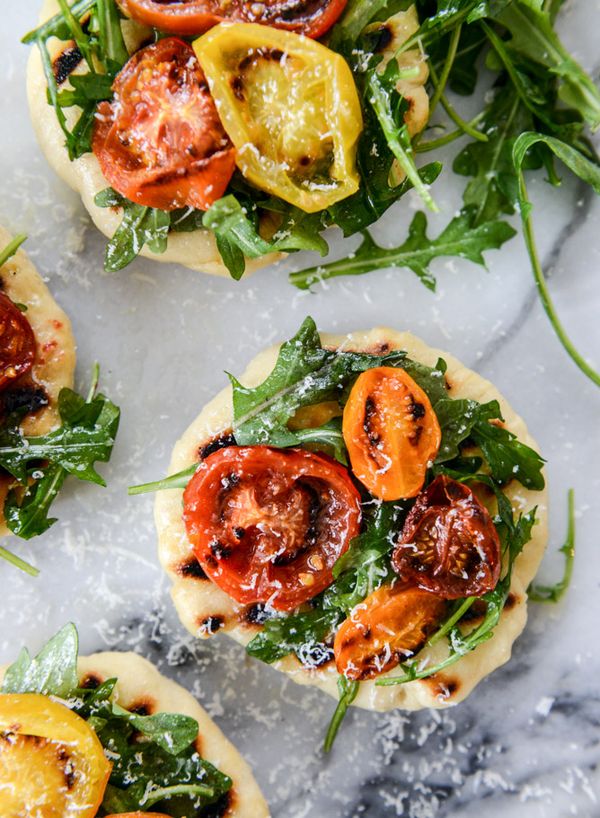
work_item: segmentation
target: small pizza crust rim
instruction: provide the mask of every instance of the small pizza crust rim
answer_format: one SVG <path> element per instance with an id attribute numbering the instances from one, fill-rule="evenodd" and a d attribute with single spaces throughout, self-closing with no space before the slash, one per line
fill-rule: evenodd
<path id="1" fill-rule="evenodd" d="M 30 435 L 45 434 L 58 426 L 60 421 L 57 406 L 59 392 L 64 387 L 72 387 L 74 380 L 76 349 L 70 321 L 65 313 L 58 305 L 33 264 L 24 250 L 20 249 L 0 269 L 0 280 L 3 290 L 13 302 L 25 305 L 27 309 L 26 316 L 33 330 L 37 345 L 36 360 L 31 371 L 32 379 L 45 390 L 49 401 L 47 406 L 25 418 L 22 427 L 24 433 Z M 9 533 L 4 521 L 3 507 L 10 480 L 0 477 L 0 537 Z M 0 226 L 0 248 L 4 248 L 12 239 L 11 234 Z"/>
<path id="2" fill-rule="evenodd" d="M 537 506 L 537 521 L 530 541 L 515 563 L 509 599 L 493 637 L 445 671 L 430 678 L 397 686 L 377 687 L 374 680 L 362 682 L 355 704 L 366 709 L 382 711 L 398 708 L 409 710 L 447 707 L 464 699 L 482 679 L 510 658 L 513 643 L 525 626 L 527 615 L 527 589 L 542 559 L 547 541 L 547 490 L 533 493 L 514 481 L 505 489 L 516 512 L 526 512 Z M 206 637 L 221 629 L 244 646 L 260 631 L 260 626 L 249 623 L 244 616 L 245 607 L 239 605 L 208 579 L 200 577 L 193 570 L 195 559 L 186 535 L 182 517 L 182 490 L 168 490 L 157 493 L 155 508 L 159 558 L 172 582 L 171 594 L 181 622 L 195 636 Z M 432 348 L 408 332 L 400 332 L 387 328 L 379 328 L 366 332 L 357 332 L 344 336 L 321 334 L 322 344 L 327 347 L 374 353 L 396 349 L 405 350 L 410 357 L 432 367 L 441 356 L 447 362 L 448 395 L 455 398 L 465 397 L 484 402 L 495 399 L 499 401 L 506 427 L 524 443 L 537 450 L 537 445 L 528 432 L 524 422 L 491 383 L 466 367 L 447 352 Z M 232 387 L 227 387 L 206 405 L 174 447 L 169 470 L 170 475 L 198 462 L 198 449 L 232 427 Z M 286 673 L 298 683 L 317 686 L 337 699 L 337 673 L 333 661 L 318 669 L 306 670 L 293 655 L 274 663 L 273 667 Z M 274 367 L 279 349 L 279 344 L 260 353 L 250 364 L 240 380 L 243 385 L 252 387 L 262 383 Z M 420 653 L 434 662 L 443 657 L 445 645 L 439 644 Z M 397 668 L 386 675 L 399 675 Z"/>
<path id="3" fill-rule="evenodd" d="M 146 715 L 161 712 L 177 713 L 190 716 L 198 722 L 199 728 L 197 748 L 199 754 L 233 780 L 231 803 L 221 818 L 269 818 L 269 809 L 249 766 L 236 749 L 193 696 L 180 685 L 161 674 L 149 661 L 134 653 L 102 652 L 86 657 L 79 657 L 78 664 L 80 681 L 101 683 L 107 679 L 117 677 L 114 700 L 127 710 L 143 708 Z M 0 683 L 4 675 L 6 668 L 0 668 Z"/>
<path id="4" fill-rule="evenodd" d="M 121 221 L 122 215 L 120 210 L 98 207 L 93 200 L 96 194 L 110 186 L 104 177 L 94 153 L 89 153 L 71 162 L 64 144 L 64 135 L 59 125 L 53 107 L 47 103 L 47 86 L 39 50 L 33 45 L 27 68 L 27 94 L 31 118 L 38 142 L 50 166 L 67 185 L 80 194 L 83 204 L 97 228 L 109 238 L 113 236 Z M 152 253 L 146 246 L 139 255 L 159 262 L 180 264 L 196 271 L 229 278 L 230 274 L 221 259 L 213 233 L 207 230 L 202 229 L 192 232 L 170 233 L 166 251 L 161 254 Z M 258 259 L 247 260 L 245 276 L 284 257 L 284 254 L 271 254 Z M 43 23 L 59 11 L 58 0 L 43 0 L 39 23 Z M 64 47 L 64 43 L 53 39 L 48 44 L 50 54 L 53 59 Z M 77 113 L 67 108 L 67 118 L 71 126 Z"/>

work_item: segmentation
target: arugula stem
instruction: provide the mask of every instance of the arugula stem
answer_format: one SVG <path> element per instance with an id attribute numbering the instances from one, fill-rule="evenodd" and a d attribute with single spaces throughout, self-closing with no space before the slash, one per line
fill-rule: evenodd
<path id="1" fill-rule="evenodd" d="M 54 75 L 52 61 L 45 40 L 41 37 L 37 37 L 36 43 L 40 51 L 50 101 L 54 108 L 60 126 L 67 139 L 67 145 L 72 134 L 68 128 L 65 115 L 58 101 L 58 89 Z"/>
<path id="2" fill-rule="evenodd" d="M 436 95 L 440 89 L 439 99 L 444 109 L 452 121 L 466 134 L 478 141 L 485 142 L 489 141 L 487 135 L 476 129 L 468 122 L 461 118 L 448 100 L 444 93 L 442 85 L 433 66 L 434 65 L 430 65 L 430 71 L 431 79 Z"/>
<path id="3" fill-rule="evenodd" d="M 368 85 L 370 93 L 370 101 L 386 138 L 389 147 L 404 172 L 427 207 L 434 212 L 439 212 L 439 209 L 422 180 L 411 156 L 412 148 L 406 150 L 400 143 L 399 135 L 403 129 L 397 127 L 390 109 L 388 98 L 375 71 L 372 71 L 368 79 Z"/>
<path id="4" fill-rule="evenodd" d="M 476 598 L 474 597 L 468 597 L 462 601 L 462 602 L 455 611 L 433 635 L 431 636 L 427 642 L 427 646 L 432 646 L 449 633 L 453 627 L 457 624 L 466 612 L 473 604 Z"/>
<path id="5" fill-rule="evenodd" d="M 355 700 L 361 682 L 348 680 L 343 675 L 338 678 L 339 701 L 337 705 L 328 728 L 324 742 L 323 749 L 326 754 L 330 752 L 340 727 L 350 705 Z"/>
<path id="6" fill-rule="evenodd" d="M 453 31 L 450 37 L 450 41 L 446 58 L 433 96 L 430 103 L 429 110 L 429 116 L 431 117 L 437 106 L 446 87 L 449 76 L 455 59 L 462 28 L 462 24 L 459 24 Z"/>
<path id="7" fill-rule="evenodd" d="M 162 479 L 161 480 L 133 486 L 128 488 L 128 495 L 132 496 L 164 490 L 173 489 L 185 488 L 188 484 L 191 478 L 198 468 L 198 464 L 196 463 L 186 469 Z"/>
<path id="8" fill-rule="evenodd" d="M 21 42 L 25 44 L 31 44 L 41 39 L 46 40 L 53 36 L 56 36 L 63 26 L 65 21 L 62 12 L 55 15 L 37 28 L 29 32 L 22 38 Z M 72 16 L 81 19 L 95 4 L 97 0 L 80 0 L 70 7 L 70 12 Z"/>
<path id="9" fill-rule="evenodd" d="M 96 0 L 101 50 L 115 66 L 106 66 L 108 74 L 115 75 L 114 68 L 120 69 L 130 58 L 123 38 L 120 20 L 115 3 L 111 0 Z"/>
<path id="10" fill-rule="evenodd" d="M 39 569 L 26 562 L 4 547 L 0 546 L 0 558 L 5 560 L 17 568 L 23 571 L 33 577 L 37 577 L 39 573 Z"/>
<path id="11" fill-rule="evenodd" d="M 532 206 L 528 196 L 523 172 L 521 168 L 518 168 L 519 196 L 521 201 L 520 212 L 525 242 L 530 259 L 535 282 L 543 307 L 560 342 L 567 353 L 576 365 L 595 385 L 600 387 L 600 374 L 593 369 L 583 358 L 569 338 L 560 320 L 552 302 L 536 246 L 531 215 Z"/>
<path id="12" fill-rule="evenodd" d="M 189 796 L 199 795 L 211 798 L 214 794 L 214 788 L 196 784 L 183 784 L 178 785 L 158 788 L 150 790 L 149 794 L 140 802 L 144 807 L 150 807 L 162 800 L 171 798 L 176 795 L 191 795 Z"/>
<path id="13" fill-rule="evenodd" d="M 26 234 L 17 234 L 12 240 L 0 253 L 0 267 L 2 266 L 12 257 L 27 238 Z"/>
<path id="14" fill-rule="evenodd" d="M 563 578 L 553 586 L 530 584 L 528 591 L 528 597 L 531 601 L 543 603 L 557 603 L 563 596 L 570 584 L 574 565 L 576 529 L 575 520 L 575 498 L 574 489 L 570 488 L 568 494 L 568 523 L 566 539 L 560 550 L 565 556 L 565 565 Z"/>
<path id="15" fill-rule="evenodd" d="M 413 140 L 413 146 L 416 153 L 423 153 L 438 149 L 464 136 L 466 132 L 461 128 L 459 128 L 441 137 L 423 142 L 417 142 Z M 481 112 L 469 122 L 469 126 L 473 127 L 479 123 L 485 116 L 485 112 Z"/>
<path id="16" fill-rule="evenodd" d="M 95 395 L 98 385 L 100 373 L 100 367 L 98 362 L 94 362 L 92 369 L 92 375 L 90 385 L 86 399 L 86 403 L 90 404 Z"/>

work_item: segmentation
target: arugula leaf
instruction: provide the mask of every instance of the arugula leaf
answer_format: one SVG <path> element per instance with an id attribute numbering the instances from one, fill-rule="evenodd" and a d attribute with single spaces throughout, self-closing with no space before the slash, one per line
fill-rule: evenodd
<path id="1" fill-rule="evenodd" d="M 140 253 L 145 245 L 153 252 L 159 254 L 165 252 L 171 223 L 171 216 L 168 212 L 134 203 L 117 193 L 111 187 L 98 193 L 95 198 L 95 204 L 100 207 L 121 208 L 123 212 L 122 221 L 107 245 L 105 254 L 104 269 L 108 272 L 117 272 L 130 264 Z"/>
<path id="2" fill-rule="evenodd" d="M 494 480 L 498 483 L 506 483 L 516 479 L 524 486 L 533 490 L 542 490 L 546 482 L 541 472 L 544 461 L 535 450 L 518 441 L 515 435 L 496 423 L 503 420 L 499 404 L 494 400 L 484 404 L 468 399 L 450 399 L 446 398 L 434 404 L 434 409 L 442 430 L 442 441 L 436 461 L 436 466 L 451 461 L 459 455 L 459 445 L 470 438 L 481 450 Z"/>
<path id="3" fill-rule="evenodd" d="M 319 427 L 313 427 L 298 429 L 295 430 L 295 435 L 297 439 L 297 443 L 309 449 L 324 450 L 330 454 L 343 465 L 348 465 L 348 457 L 342 431 L 342 419 L 338 417 Z"/>
<path id="4" fill-rule="evenodd" d="M 305 612 L 267 619 L 263 624 L 261 630 L 246 646 L 246 652 L 253 657 L 270 664 L 294 652 L 305 666 L 313 666 L 314 654 L 321 655 L 326 651 L 323 643 L 334 631 L 340 621 L 339 611 L 318 609 Z"/>
<path id="5" fill-rule="evenodd" d="M 24 234 L 17 234 L 0 253 L 0 267 L 2 267 L 9 259 L 13 257 L 19 248 L 28 237 Z"/>
<path id="6" fill-rule="evenodd" d="M 198 735 L 198 724 L 193 718 L 181 714 L 167 713 L 159 713 L 149 716 L 145 716 L 130 712 L 113 702 L 112 711 L 114 715 L 122 717 L 134 728 L 152 740 L 160 747 L 173 755 L 177 755 L 192 743 Z"/>
<path id="7" fill-rule="evenodd" d="M 74 625 L 70 622 L 59 631 L 34 658 L 30 657 L 27 649 L 23 648 L 17 660 L 6 671 L 1 689 L 1 693 L 39 693 L 67 699 L 78 685 L 77 665 L 78 647 L 78 635 Z"/>
<path id="8" fill-rule="evenodd" d="M 558 603 L 567 590 L 570 584 L 574 565 L 576 528 L 575 523 L 575 499 L 574 490 L 570 489 L 568 493 L 568 526 L 565 542 L 559 550 L 565 556 L 565 564 L 563 576 L 558 582 L 551 586 L 533 583 L 528 588 L 528 598 L 533 602 Z"/>
<path id="9" fill-rule="evenodd" d="M 238 445 L 269 445 L 281 447 L 294 445 L 300 441 L 297 433 L 287 428 L 287 423 L 298 408 L 319 403 L 327 400 L 340 399 L 351 377 L 369 368 L 401 361 L 405 357 L 403 352 L 395 352 L 382 356 L 326 350 L 322 348 L 319 334 L 313 319 L 309 317 L 303 323 L 299 331 L 293 338 L 282 345 L 273 371 L 260 386 L 252 388 L 243 386 L 232 374 L 228 375 L 233 386 L 234 434 Z"/>
<path id="10" fill-rule="evenodd" d="M 437 258 L 447 256 L 458 256 L 485 266 L 483 252 L 492 249 L 497 249 L 515 235 L 515 231 L 508 223 L 501 221 L 491 221 L 474 226 L 474 207 L 465 207 L 444 229 L 436 239 L 427 237 L 427 219 L 422 211 L 416 213 L 410 225 L 408 238 L 400 247 L 386 248 L 377 245 L 369 233 L 365 233 L 362 244 L 350 257 L 289 274 L 291 283 L 300 289 L 309 289 L 314 283 L 345 275 L 361 275 L 378 269 L 407 267 L 412 270 L 429 289 L 435 289 L 435 279 L 429 269 L 430 263 Z"/>
<path id="11" fill-rule="evenodd" d="M 600 126 L 600 92 L 590 77 L 565 49 L 553 28 L 553 22 L 549 12 L 528 0 L 517 0 L 506 6 L 496 18 L 511 34 L 509 44 L 511 52 L 524 56 L 547 68 L 558 80 L 558 95 L 562 102 L 578 111 L 594 131 Z"/>
<path id="12" fill-rule="evenodd" d="M 4 512 L 8 527 L 15 534 L 25 539 L 41 534 L 51 526 L 55 519 L 47 517 L 50 507 L 68 473 L 82 480 L 104 486 L 105 482 L 95 469 L 96 462 L 107 462 L 110 458 L 119 423 L 120 411 L 111 401 L 101 394 L 90 394 L 87 400 L 68 388 L 63 388 L 59 394 L 58 408 L 62 426 L 46 435 L 29 437 L 23 435 L 16 424 L 0 430 L 0 465 L 20 483 L 24 490 L 11 489 L 6 498 Z"/>

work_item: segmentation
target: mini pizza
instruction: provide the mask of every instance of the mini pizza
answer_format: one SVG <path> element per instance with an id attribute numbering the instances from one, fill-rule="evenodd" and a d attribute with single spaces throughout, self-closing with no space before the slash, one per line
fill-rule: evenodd
<path id="1" fill-rule="evenodd" d="M 5 429 L 8 419 L 18 413 L 21 431 L 28 436 L 44 435 L 60 426 L 58 399 L 61 389 L 73 386 L 75 363 L 75 344 L 69 319 L 56 302 L 24 251 L 19 248 L 0 268 L 0 430 Z M 3 509 L 7 493 L 15 481 L 8 472 L 0 468 L 0 535 L 7 532 Z M 0 250 L 10 245 L 12 237 L 0 227 Z"/>
<path id="2" fill-rule="evenodd" d="M 149 662 L 134 653 L 98 653 L 88 657 L 77 658 L 77 633 L 72 625 L 66 627 L 32 660 L 24 650 L 15 663 L 0 675 L 0 785 L 3 818 L 141 818 L 146 815 L 158 818 L 268 818 L 269 810 L 249 767 L 195 699 L 180 686 L 160 674 Z"/>
<path id="3" fill-rule="evenodd" d="M 356 49 L 341 47 L 345 29 L 338 22 L 347 0 L 322 0 L 318 2 L 161 2 L 138 0 L 75 3 L 71 15 L 55 0 L 44 0 L 39 27 L 23 39 L 39 47 L 32 52 L 28 70 L 28 97 L 33 123 L 41 146 L 52 167 L 81 197 L 96 226 L 111 238 L 104 263 L 109 271 L 123 268 L 138 254 L 163 261 L 180 263 L 200 271 L 237 278 L 293 250 L 326 248 L 319 232 L 346 217 L 338 206 L 358 194 L 371 202 L 367 186 L 373 174 L 363 164 L 374 161 L 373 135 L 363 133 L 364 99 L 370 99 L 363 72 L 368 57 L 376 84 L 385 82 L 397 127 L 405 144 L 426 126 L 428 117 L 427 62 L 420 48 L 402 48 L 420 27 L 414 5 L 384 21 L 367 14 L 360 31 L 362 60 L 359 65 Z M 345 233 L 355 233 L 369 225 L 409 188 L 404 176 L 412 176 L 411 185 L 423 186 L 412 160 L 398 164 L 404 148 L 389 147 L 381 133 L 381 146 L 376 152 L 377 173 L 381 180 L 382 206 L 360 206 L 363 222 L 351 215 Z"/>
<path id="4" fill-rule="evenodd" d="M 161 562 L 172 582 L 172 596 L 182 623 L 199 638 L 224 631 L 245 646 L 249 654 L 271 664 L 302 684 L 314 685 L 367 709 L 445 707 L 463 700 L 481 679 L 509 659 L 513 642 L 525 627 L 528 589 L 546 547 L 546 496 L 542 460 L 526 427 L 493 385 L 446 353 L 431 348 L 410 334 L 383 328 L 341 336 L 320 335 L 309 318 L 293 339 L 258 355 L 241 378 L 211 400 L 174 448 L 170 478 L 132 491 L 159 489 L 155 509 Z"/>

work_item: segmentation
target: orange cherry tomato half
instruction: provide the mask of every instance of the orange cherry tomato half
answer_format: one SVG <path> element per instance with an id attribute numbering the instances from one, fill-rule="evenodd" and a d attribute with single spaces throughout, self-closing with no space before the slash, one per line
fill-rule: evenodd
<path id="1" fill-rule="evenodd" d="M 0 292 L 0 391 L 4 388 L 27 373 L 32 368 L 36 353 L 36 343 L 33 331 L 25 315 L 11 300 L 5 293 Z"/>
<path id="2" fill-rule="evenodd" d="M 267 0 L 259 3 L 245 0 L 169 0 L 117 0 L 127 15 L 141 23 L 169 33 L 189 36 L 203 33 L 216 24 L 226 21 L 256 23 L 288 30 L 314 38 L 322 36 L 339 18 L 347 4 L 347 0 Z"/>
<path id="3" fill-rule="evenodd" d="M 332 582 L 332 567 L 360 530 L 360 496 L 345 468 L 326 456 L 299 449 L 276 449 L 263 446 L 242 447 L 232 446 L 209 455 L 200 465 L 184 492 L 184 519 L 188 536 L 198 560 L 208 576 L 222 589 L 237 601 L 245 604 L 268 603 L 277 610 L 290 611 L 315 596 Z"/>
<path id="4" fill-rule="evenodd" d="M 26 816 L 42 816 L 46 818 L 94 818 L 102 802 L 112 765 L 106 758 L 100 741 L 91 726 L 82 718 L 65 706 L 39 694 L 0 694 L 0 813 L 3 818 L 22 818 Z"/>
<path id="5" fill-rule="evenodd" d="M 424 642 L 444 613 L 446 605 L 440 597 L 416 588 L 397 585 L 393 586 L 384 586 L 369 595 L 364 602 L 356 606 L 337 631 L 334 643 L 334 653 L 338 672 L 351 680 L 360 681 L 372 678 L 391 669 L 414 654 L 423 646 Z"/>
<path id="6" fill-rule="evenodd" d="M 106 818 L 169 818 L 171 817 L 164 814 L 155 813 L 151 812 L 131 812 L 129 813 L 123 813 L 107 815 Z"/>
<path id="7" fill-rule="evenodd" d="M 113 83 L 114 101 L 100 103 L 97 110 L 92 146 L 104 176 L 116 191 L 135 203 L 167 211 L 186 206 L 205 210 L 224 194 L 235 167 L 235 152 L 222 126 L 202 70 L 191 46 L 177 38 L 166 38 L 140 50 L 128 61 Z"/>
<path id="8" fill-rule="evenodd" d="M 401 536 L 392 556 L 393 567 L 405 583 L 413 583 L 425 590 L 449 599 L 481 595 L 493 589 L 499 580 L 501 567 L 501 548 L 497 531 L 488 512 L 469 487 L 441 474 L 437 477 L 417 499 L 406 519 Z"/>
<path id="9" fill-rule="evenodd" d="M 343 414 L 343 434 L 354 474 L 374 496 L 387 501 L 415 497 L 422 488 L 429 463 L 436 457 L 441 441 L 441 429 L 427 395 L 403 369 L 388 367 L 378 367 L 362 372 L 353 386 Z"/>

